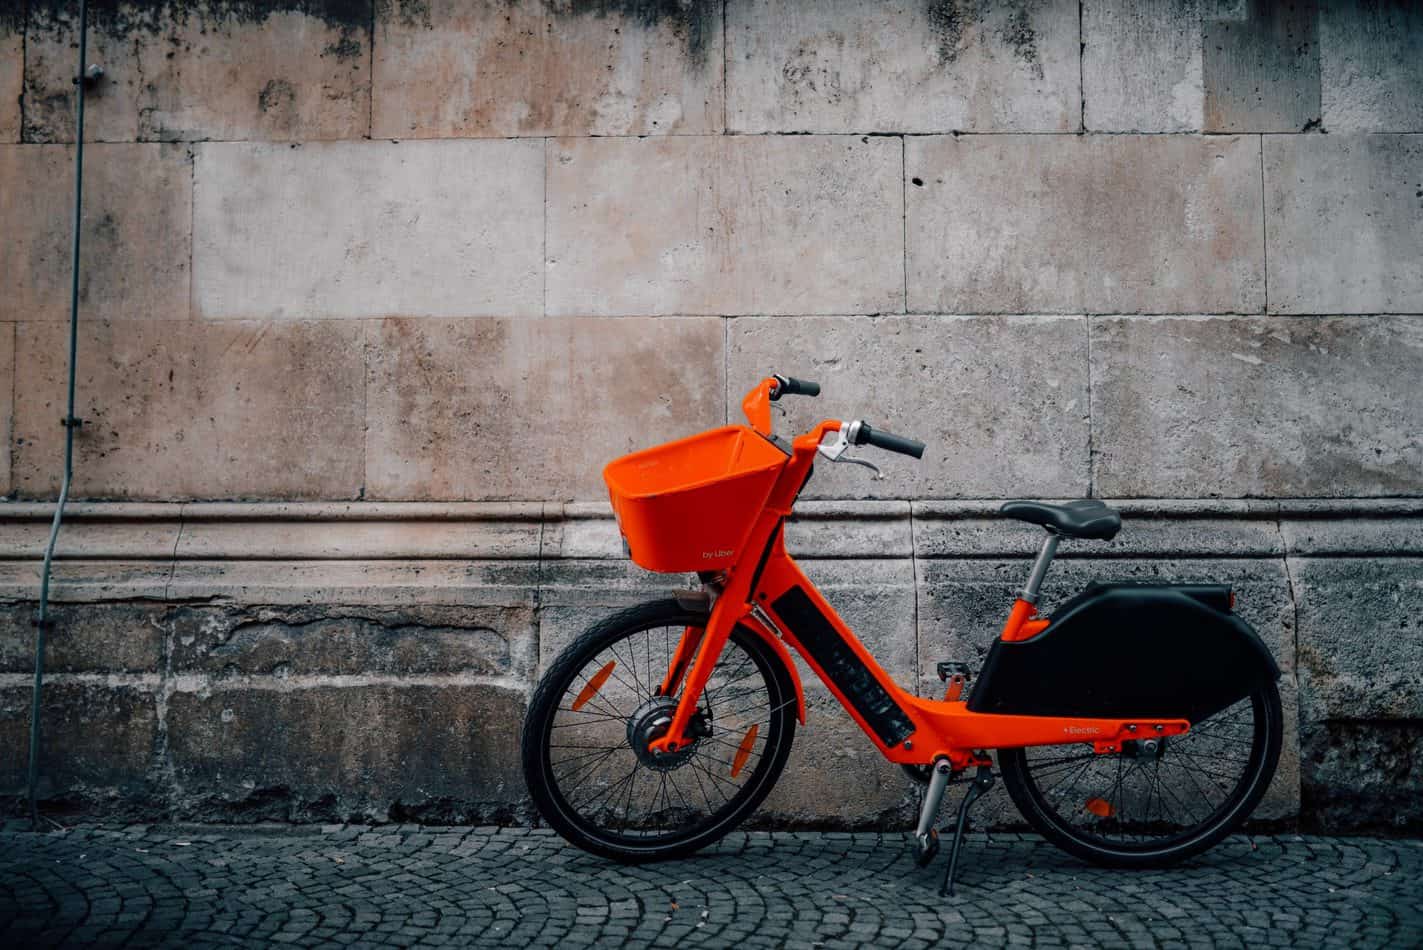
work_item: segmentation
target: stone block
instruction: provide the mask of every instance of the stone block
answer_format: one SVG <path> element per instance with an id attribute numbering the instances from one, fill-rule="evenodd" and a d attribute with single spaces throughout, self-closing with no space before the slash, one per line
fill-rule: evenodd
<path id="1" fill-rule="evenodd" d="M 910 504 L 904 501 L 827 501 L 805 500 L 797 504 L 793 515 L 785 523 L 785 543 L 792 556 L 818 558 L 907 558 L 913 556 L 913 527 L 910 520 Z"/>
<path id="2" fill-rule="evenodd" d="M 1382 0 L 1376 3 L 1361 3 L 1356 0 L 1321 0 L 1319 22 L 1323 124 L 1329 132 L 1423 132 L 1423 6 L 1409 0 Z"/>
<path id="3" fill-rule="evenodd" d="M 608 493 L 600 475 L 604 465 L 618 456 L 723 424 L 723 328 L 716 319 L 555 319 L 532 321 L 501 319 L 435 320 L 391 319 L 368 326 L 369 373 L 366 452 L 367 496 L 390 499 L 605 499 Z"/>
<path id="4" fill-rule="evenodd" d="M 1415 515 L 1398 517 L 1332 517 L 1282 520 L 1280 524 L 1281 533 L 1289 553 L 1299 555 L 1326 555 L 1423 556 L 1423 519 Z"/>
<path id="5" fill-rule="evenodd" d="M 532 606 L 449 606 L 374 607 L 358 605 L 279 607 L 178 607 L 172 616 L 172 668 L 177 674 L 200 673 L 215 677 L 271 676 L 281 679 L 329 675 L 425 676 L 445 673 L 525 677 L 531 672 L 535 639 Z"/>
<path id="6" fill-rule="evenodd" d="M 1077 4 L 1061 0 L 1029 5 L 946 3 L 863 4 L 845 1 L 785 5 L 762 0 L 734 0 L 727 5 L 728 125 L 738 132 L 820 132 L 1077 131 L 1080 120 Z"/>
<path id="7" fill-rule="evenodd" d="M 518 734 L 525 707 L 522 692 L 499 685 L 457 682 L 441 685 L 312 685 L 280 689 L 269 679 L 264 687 L 175 692 L 168 702 L 169 746 L 175 782 L 182 791 L 176 808 L 181 819 L 236 821 L 289 820 L 436 820 L 444 822 L 507 821 L 525 793 L 518 763 Z"/>
<path id="8" fill-rule="evenodd" d="M 48 616 L 53 625 L 46 635 L 45 668 L 47 673 L 159 673 L 168 623 L 166 607 L 140 603 L 88 604 L 56 604 L 51 602 Z M 36 602 L 30 601 L 0 606 L 0 673 L 31 673 L 34 667 Z"/>
<path id="9" fill-rule="evenodd" d="M 519 0 L 509 3 L 466 3 L 459 0 L 392 0 L 378 4 L 373 70 L 372 137 L 389 138 L 692 134 L 721 132 L 723 121 L 721 5 L 705 0 L 682 4 L 616 4 L 561 0 Z"/>
<path id="10" fill-rule="evenodd" d="M 42 743 L 40 751 L 38 797 L 42 801 L 77 809 L 95 805 L 111 816 L 136 808 L 152 792 L 146 777 L 156 751 L 158 718 L 152 685 L 46 682 L 42 702 Z M 31 693 L 30 687 L 0 687 L 0 747 L 8 751 L 0 759 L 0 788 L 5 795 L 23 796 L 27 779 Z"/>
<path id="11" fill-rule="evenodd" d="M 23 87 L 25 2 L 13 2 L 0 6 L 0 144 L 20 142 L 22 125 L 20 105 Z"/>
<path id="12" fill-rule="evenodd" d="M 191 504 L 184 509 L 182 536 L 167 550 L 182 559 L 216 560 L 225 558 L 374 560 L 412 558 L 513 559 L 538 558 L 541 544 L 540 503 L 489 505 L 453 503 L 427 506 L 372 504 Z M 0 525 L 0 543 L 5 537 Z"/>
<path id="13" fill-rule="evenodd" d="M 1092 319 L 1094 481 L 1098 491 L 1109 497 L 1371 496 L 1416 494 L 1423 483 L 1423 409 L 1403 381 L 1415 378 L 1423 367 L 1423 324 L 1411 317 L 1331 318 L 1220 317 L 1216 318 Z"/>
<path id="14" fill-rule="evenodd" d="M 1203 22 L 1204 130 L 1212 132 L 1299 132 L 1318 127 L 1320 120 L 1320 49 L 1318 33 L 1318 11 L 1313 0 L 1283 3 L 1266 0 L 1244 0 L 1242 15 L 1222 18 L 1207 17 Z"/>
<path id="15" fill-rule="evenodd" d="M 1221 517 L 1214 518 L 1159 517 L 1128 510 L 1123 511 L 1123 527 L 1113 542 L 1066 540 L 1059 553 L 1076 557 L 1251 557 L 1284 555 L 1284 546 L 1275 520 Z M 957 557 L 1010 556 L 1033 557 L 1043 542 L 1043 528 L 1003 517 L 981 517 L 953 503 L 915 502 L 915 545 L 917 557 Z"/>
<path id="16" fill-rule="evenodd" d="M 427 605 L 502 606 L 532 605 L 537 595 L 540 571 L 538 563 L 527 561 L 411 560 L 339 561 L 247 561 L 226 559 L 213 561 L 179 561 L 166 568 L 162 597 L 174 601 L 206 600 L 268 605 L 312 605 L 331 604 L 403 607 Z M 0 573 L 0 594 L 6 589 Z"/>
<path id="17" fill-rule="evenodd" d="M 188 318 L 191 214 L 191 160 L 185 146 L 114 144 L 86 148 L 81 254 L 80 307 L 86 319 L 184 319 Z M 0 229 L 6 236 L 6 252 L 0 259 L 0 320 L 68 320 L 72 273 L 74 151 L 71 146 L 24 146 L 0 146 Z"/>
<path id="18" fill-rule="evenodd" d="M 549 144 L 547 199 L 547 310 L 560 315 L 641 315 L 771 313 L 876 313 L 903 309 L 903 206 L 899 143 L 891 139 L 859 137 L 680 137 L 651 139 L 616 138 L 560 140 Z"/>
<path id="19" fill-rule="evenodd" d="M 928 448 L 920 461 L 864 447 L 852 453 L 883 467 L 887 478 L 873 481 L 870 471 L 857 466 L 820 464 L 807 490 L 808 497 L 975 497 L 1011 495 L 1074 496 L 1087 490 L 1087 340 L 1083 318 L 882 316 L 866 317 L 742 318 L 730 321 L 728 403 L 736 413 L 742 393 L 774 370 L 821 383 L 820 399 L 783 399 L 788 415 L 773 418 L 781 435 L 804 432 L 822 418 L 863 419 L 888 430 L 923 441 Z"/>
<path id="20" fill-rule="evenodd" d="M 361 490 L 364 387 L 360 325 L 335 321 L 290 323 L 234 322 L 95 321 L 81 324 L 77 414 L 87 422 L 75 439 L 74 496 L 124 498 L 261 497 L 354 497 Z M 23 496 L 47 496 L 58 492 L 63 451 L 63 430 L 55 421 L 63 415 L 68 327 L 59 323 L 23 323 L 18 329 L 15 486 Z"/>
<path id="21" fill-rule="evenodd" d="M 541 540 L 541 556 L 550 559 L 626 559 L 627 555 L 623 550 L 620 533 L 608 501 L 546 505 Z"/>
<path id="22" fill-rule="evenodd" d="M 1087 130 L 1110 132 L 1173 132 L 1201 129 L 1204 97 L 1201 6 L 1200 0 L 1148 0 L 1084 0 L 1081 6 L 1083 120 Z"/>
<path id="23" fill-rule="evenodd" d="M 0 495 L 9 495 L 12 485 L 12 451 L 14 392 L 14 359 L 15 329 L 14 324 L 0 324 Z"/>
<path id="24" fill-rule="evenodd" d="M 589 627 L 619 610 L 648 601 L 666 599 L 676 591 L 701 588 L 694 575 L 669 575 L 647 572 L 627 560 L 569 560 L 545 563 L 539 597 L 539 650 L 537 676 L 541 676 L 562 651 Z"/>
<path id="25" fill-rule="evenodd" d="M 287 145 L 217 143 L 198 145 L 194 178 L 194 314 L 208 319 L 490 315 L 529 316 L 542 314 L 543 142 L 531 140 L 467 141 L 429 142 L 358 142 Z"/>
<path id="26" fill-rule="evenodd" d="M 85 139 L 96 141 L 289 140 L 359 138 L 368 134 L 370 101 L 369 66 L 371 0 L 305 3 L 234 3 L 211 0 L 179 4 L 129 0 L 90 8 L 88 61 L 103 65 L 105 77 L 86 98 Z M 74 76 L 77 60 L 78 6 L 46 0 L 31 3 L 25 62 L 25 141 L 72 142 L 75 136 Z"/>
<path id="27" fill-rule="evenodd" d="M 1423 135 L 1331 135 L 1327 136 L 1268 136 L 1264 141 L 1267 257 L 1270 271 L 1269 306 L 1272 312 L 1289 314 L 1423 312 L 1423 269 L 1416 266 L 1423 253 Z"/>
<path id="28" fill-rule="evenodd" d="M 1299 651 L 1303 720 L 1314 723 L 1330 720 L 1423 720 L 1423 643 L 1417 635 L 1418 617 L 1423 611 L 1423 560 L 1412 558 L 1351 558 L 1293 557 L 1289 560 L 1299 618 Z"/>
<path id="29" fill-rule="evenodd" d="M 66 505 L 63 527 L 56 541 L 55 557 L 83 559 L 170 559 L 179 536 L 178 505 L 155 505 L 148 511 L 140 510 L 151 506 L 125 505 L 126 511 L 113 510 L 111 506 L 71 503 Z M 41 560 L 53 521 L 53 503 L 10 502 L 0 505 L 0 558 Z"/>
<path id="30" fill-rule="evenodd" d="M 56 560 L 53 565 L 50 594 L 51 603 L 86 603 L 98 601 L 141 599 L 159 600 L 165 597 L 173 567 L 172 561 L 126 561 Z M 41 582 L 41 560 L 26 561 L 0 561 L 0 603 L 33 602 Z"/>
<path id="31" fill-rule="evenodd" d="M 951 313 L 1250 312 L 1264 305 L 1259 142 L 1255 138 L 1159 136 L 1028 136 L 919 137 L 906 141 L 908 309 Z"/>
<path id="32" fill-rule="evenodd" d="M 1310 825 L 1334 833 L 1350 831 L 1377 831 L 1416 835 L 1423 830 L 1423 727 L 1417 719 L 1394 721 L 1359 721 L 1347 719 L 1303 723 L 1302 800 Z"/>

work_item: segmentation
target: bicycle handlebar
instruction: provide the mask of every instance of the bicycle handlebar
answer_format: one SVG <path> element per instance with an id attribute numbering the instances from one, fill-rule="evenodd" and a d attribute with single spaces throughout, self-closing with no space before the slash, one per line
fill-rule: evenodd
<path id="1" fill-rule="evenodd" d="M 815 397 L 820 394 L 820 386 L 816 382 L 801 380 L 776 374 L 774 378 L 777 384 L 774 390 L 769 396 L 772 401 L 778 400 L 782 395 L 801 395 Z"/>
<path id="2" fill-rule="evenodd" d="M 869 444 L 882 449 L 921 459 L 926 447 L 922 442 L 893 434 L 882 430 L 875 430 L 867 423 L 861 422 L 853 438 L 853 444 Z"/>

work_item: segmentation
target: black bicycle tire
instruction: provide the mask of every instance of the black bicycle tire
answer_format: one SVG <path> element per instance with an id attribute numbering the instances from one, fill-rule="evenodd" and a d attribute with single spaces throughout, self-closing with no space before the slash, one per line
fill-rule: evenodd
<path id="1" fill-rule="evenodd" d="M 634 846 L 599 835 L 597 828 L 579 818 L 557 790 L 548 753 L 552 722 L 570 681 L 604 646 L 636 632 L 661 626 L 705 624 L 707 614 L 689 609 L 670 599 L 645 602 L 618 612 L 593 625 L 567 646 L 548 668 L 531 697 L 521 738 L 521 756 L 526 787 L 539 814 L 562 838 L 586 851 L 627 864 L 680 858 L 716 842 L 744 821 L 764 800 L 780 777 L 793 743 L 796 721 L 794 685 L 778 655 L 753 632 L 738 625 L 731 639 L 750 656 L 776 693 L 770 704 L 774 718 L 767 741 L 770 754 L 763 755 L 742 791 L 703 823 L 666 841 Z"/>
<path id="2" fill-rule="evenodd" d="M 1044 806 L 1036 785 L 1030 778 L 1026 754 L 1022 748 L 998 750 L 998 762 L 1008 792 L 1019 812 L 1032 827 L 1060 849 L 1097 865 L 1121 868 L 1148 868 L 1169 866 L 1209 850 L 1247 820 L 1267 791 L 1277 767 L 1282 745 L 1283 723 L 1281 700 L 1275 682 L 1267 682 L 1247 698 L 1260 697 L 1264 710 L 1265 734 L 1263 747 L 1257 742 L 1252 745 L 1253 769 L 1244 775 L 1227 801 L 1232 803 L 1230 808 L 1209 818 L 1189 839 L 1178 844 L 1156 850 L 1115 849 L 1073 833 L 1069 826 L 1054 819 L 1055 811 Z"/>

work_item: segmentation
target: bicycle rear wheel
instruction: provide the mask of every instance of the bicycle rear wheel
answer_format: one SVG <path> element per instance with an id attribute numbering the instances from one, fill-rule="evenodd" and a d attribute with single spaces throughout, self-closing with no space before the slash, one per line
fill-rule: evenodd
<path id="1" fill-rule="evenodd" d="M 646 603 L 609 617 L 577 638 L 550 666 L 531 699 L 522 739 L 522 755 L 526 784 L 540 815 L 566 840 L 593 853 L 630 863 L 685 855 L 721 838 L 755 809 L 770 790 L 785 764 L 794 735 L 796 695 L 788 674 L 773 651 L 754 633 L 738 626 L 730 636 L 703 694 L 688 734 L 696 738 L 691 747 L 659 758 L 647 752 L 647 742 L 666 733 L 677 698 L 655 695 L 685 628 L 702 626 L 708 617 L 667 600 Z"/>
<path id="2" fill-rule="evenodd" d="M 999 750 L 999 764 L 1010 796 L 1029 823 L 1058 847 L 1094 863 L 1120 867 L 1154 867 L 1173 863 L 1211 848 L 1247 818 L 1263 797 L 1278 763 L 1283 727 L 1278 689 L 1272 681 L 1248 697 L 1199 722 L 1186 735 L 1156 739 L 1148 736 L 1124 742 L 1120 753 L 1098 755 L 1089 743 Z"/>

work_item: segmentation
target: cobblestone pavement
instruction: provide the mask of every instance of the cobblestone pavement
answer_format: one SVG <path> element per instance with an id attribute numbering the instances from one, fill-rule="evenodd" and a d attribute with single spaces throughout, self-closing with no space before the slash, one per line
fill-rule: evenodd
<path id="1" fill-rule="evenodd" d="M 0 831 L 0 946 L 107 943 L 201 946 L 286 942 L 304 945 L 587 945 L 698 943 L 713 946 L 996 945 L 1417 947 L 1423 944 L 1423 841 L 1304 837 L 1232 838 L 1201 859 L 1168 871 L 1114 872 L 1084 866 L 1032 835 L 971 835 L 958 897 L 938 897 L 942 860 L 926 871 L 915 868 L 900 835 L 814 833 L 738 834 L 694 859 L 624 868 L 576 851 L 545 832 L 391 826 L 238 830 L 205 828 L 86 828 L 43 834 Z"/>

